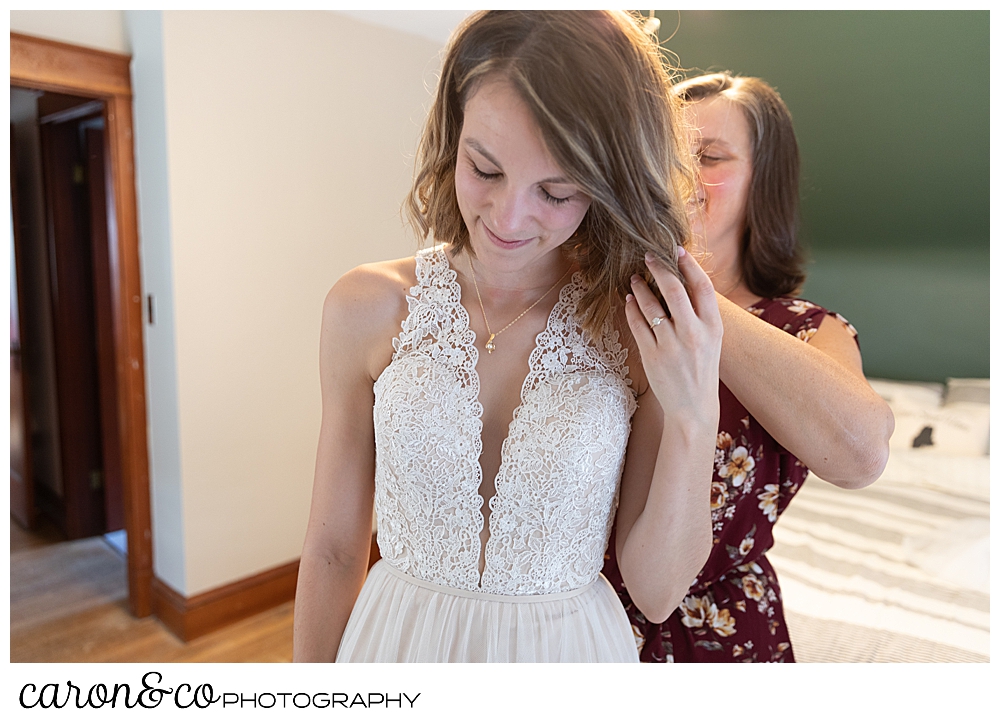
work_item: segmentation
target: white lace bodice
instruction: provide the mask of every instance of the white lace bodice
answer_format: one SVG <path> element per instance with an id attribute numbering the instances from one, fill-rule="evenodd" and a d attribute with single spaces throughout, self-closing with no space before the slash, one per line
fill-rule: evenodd
<path id="1" fill-rule="evenodd" d="M 394 343 L 394 358 L 375 383 L 376 507 L 379 546 L 383 559 L 401 571 L 427 581 L 461 589 L 511 595 L 542 594 L 571 590 L 594 581 L 600 572 L 612 521 L 635 401 L 624 363 L 628 354 L 608 327 L 598 340 L 586 334 L 573 316 L 584 289 L 579 272 L 564 286 L 529 359 L 529 370 L 504 443 L 492 500 L 484 572 L 479 580 L 480 535 L 483 525 L 480 466 L 482 418 L 474 332 L 460 300 L 460 287 L 442 246 L 417 253 L 416 283 L 407 297 L 409 312 Z"/>

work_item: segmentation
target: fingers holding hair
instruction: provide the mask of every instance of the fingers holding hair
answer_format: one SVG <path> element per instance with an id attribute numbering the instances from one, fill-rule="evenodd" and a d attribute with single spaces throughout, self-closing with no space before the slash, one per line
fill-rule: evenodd
<path id="1" fill-rule="evenodd" d="M 646 254 L 646 264 L 650 271 L 668 308 L 671 318 L 675 324 L 689 324 L 695 319 L 695 313 L 683 281 L 674 274 L 666 264 L 651 254 Z M 678 261 L 689 255 L 678 246 Z"/>
<path id="2" fill-rule="evenodd" d="M 710 278 L 693 256 L 682 248 L 678 248 L 678 267 L 687 284 L 692 305 L 696 314 L 705 321 L 708 316 L 718 316 L 718 304 L 716 299 L 714 286 Z"/>
<path id="3" fill-rule="evenodd" d="M 639 346 L 640 353 L 656 345 L 656 339 L 649 319 L 645 313 L 640 307 L 639 303 L 633 294 L 628 294 L 626 298 L 625 313 L 632 334 Z M 646 288 L 646 293 L 652 294 L 640 279 L 639 283 Z M 633 278 L 633 290 L 636 290 L 637 284 Z"/>

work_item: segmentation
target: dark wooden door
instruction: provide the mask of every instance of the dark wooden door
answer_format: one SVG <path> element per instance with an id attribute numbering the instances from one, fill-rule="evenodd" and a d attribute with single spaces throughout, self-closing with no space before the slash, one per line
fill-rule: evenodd
<path id="1" fill-rule="evenodd" d="M 106 191 L 110 184 L 104 138 L 104 126 L 85 128 L 85 150 L 87 165 L 91 246 L 92 255 L 96 338 L 98 369 L 100 418 L 102 445 L 105 526 L 108 531 L 122 529 L 125 524 L 123 496 L 123 485 L 116 377 L 110 263 L 111 255 L 109 245 L 117 237 L 107 221 L 114 218 L 113 199 Z"/>
<path id="2" fill-rule="evenodd" d="M 24 308 L 23 277 L 21 260 L 23 256 L 16 169 L 15 146 L 12 127 L 10 150 L 11 182 L 11 205 L 13 238 L 11 263 L 12 267 L 10 297 L 10 391 L 11 399 L 10 422 L 11 469 L 10 494 L 10 514 L 23 526 L 28 529 L 34 527 L 36 519 L 31 453 L 30 418 L 28 400 L 28 377 L 22 357 L 23 339 L 20 320 L 20 310 Z"/>
<path id="3" fill-rule="evenodd" d="M 87 190 L 86 159 L 82 150 L 79 121 L 43 122 L 40 128 L 48 235 L 57 392 L 63 488 L 57 511 L 66 536 L 72 539 L 100 534 L 106 531 L 105 522 L 101 427 L 89 202 Z"/>

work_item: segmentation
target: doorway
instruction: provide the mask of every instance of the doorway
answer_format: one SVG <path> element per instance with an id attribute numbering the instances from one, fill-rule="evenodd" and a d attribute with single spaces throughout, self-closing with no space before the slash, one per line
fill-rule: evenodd
<path id="1" fill-rule="evenodd" d="M 129 57 L 11 33 L 12 264 L 11 291 L 11 515 L 27 528 L 47 518 L 70 540 L 124 529 L 130 610 L 138 618 L 152 613 L 152 563 L 142 330 L 143 321 L 137 234 Z M 34 151 L 27 138 L 29 126 L 38 138 Z M 32 192 L 32 173 L 39 175 Z"/>
<path id="2" fill-rule="evenodd" d="M 104 102 L 72 95 L 11 88 L 11 172 L 15 274 L 11 276 L 12 287 L 11 328 L 12 384 L 19 385 L 22 419 L 14 422 L 20 433 L 12 439 L 12 458 L 22 462 L 11 469 L 18 482 L 19 491 L 12 499 L 11 513 L 27 530 L 33 527 L 39 513 L 58 529 L 66 540 L 125 531 L 118 438 L 108 238 L 109 202 L 114 198 L 107 190 Z"/>

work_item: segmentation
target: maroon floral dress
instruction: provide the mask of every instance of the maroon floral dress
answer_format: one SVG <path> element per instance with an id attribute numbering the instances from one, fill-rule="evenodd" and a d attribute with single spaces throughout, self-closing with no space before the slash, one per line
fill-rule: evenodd
<path id="1" fill-rule="evenodd" d="M 724 384 L 720 384 L 720 418 L 711 495 L 713 550 L 678 609 L 662 624 L 649 623 L 633 603 L 622 581 L 615 556 L 615 541 L 612 533 L 603 572 L 620 596 L 632 625 L 642 662 L 795 662 L 784 617 L 780 590 L 775 572 L 764 554 L 773 544 L 772 527 L 805 480 L 808 469 L 769 435 Z M 748 309 L 751 313 L 806 342 L 815 334 L 824 318 L 831 313 L 843 322 L 856 339 L 856 330 L 842 317 L 801 298 L 762 299 Z"/>

